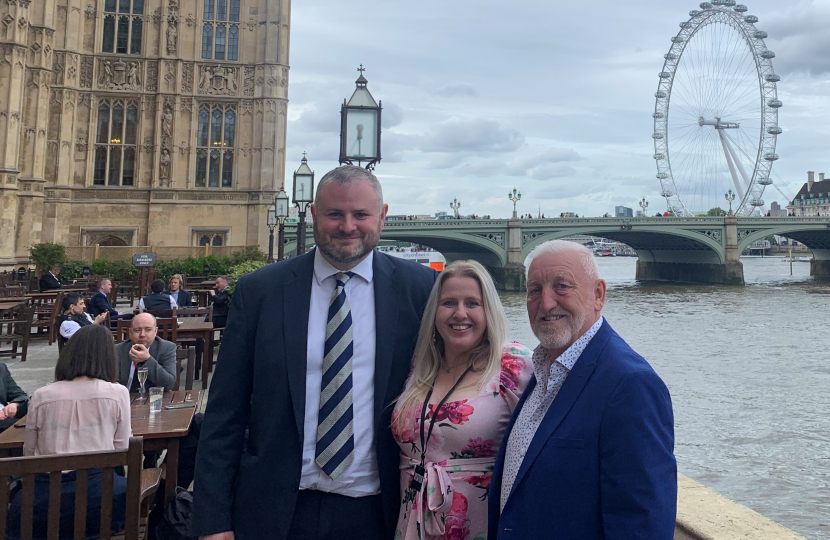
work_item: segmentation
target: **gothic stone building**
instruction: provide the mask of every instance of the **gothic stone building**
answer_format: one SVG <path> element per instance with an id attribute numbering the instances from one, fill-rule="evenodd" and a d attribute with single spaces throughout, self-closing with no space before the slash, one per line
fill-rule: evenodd
<path id="1" fill-rule="evenodd" d="M 289 0 L 0 0 L 0 268 L 28 261 L 28 246 L 40 242 L 57 242 L 68 246 L 101 245 L 170 246 L 267 244 L 266 211 L 284 179 L 290 8 Z"/>

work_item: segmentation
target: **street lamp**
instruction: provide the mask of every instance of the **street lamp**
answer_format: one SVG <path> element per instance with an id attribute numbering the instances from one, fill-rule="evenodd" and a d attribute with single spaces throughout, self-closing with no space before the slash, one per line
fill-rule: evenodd
<path id="1" fill-rule="evenodd" d="M 299 221 L 297 229 L 297 256 L 301 255 L 305 253 L 305 221 L 306 213 L 309 207 L 313 202 L 314 172 L 309 168 L 305 152 L 300 166 L 294 174 L 293 196 L 294 206 L 298 208 L 298 213 Z"/>
<path id="2" fill-rule="evenodd" d="M 647 217 L 647 213 L 646 210 L 648 206 L 648 202 L 643 196 L 639 202 L 639 206 L 641 207 L 642 211 L 643 217 Z"/>
<path id="3" fill-rule="evenodd" d="M 269 229 L 269 247 L 267 263 L 270 264 L 274 262 L 273 252 L 274 234 L 274 230 L 277 225 L 276 210 L 276 198 L 274 202 L 267 212 L 267 225 Z"/>
<path id="4" fill-rule="evenodd" d="M 339 163 L 352 165 L 355 161 L 360 165 L 366 162 L 366 168 L 370 170 L 381 160 L 381 120 L 382 102 L 376 102 L 367 88 L 368 80 L 362 75 L 365 70 L 361 64 L 358 70 L 360 74 L 356 82 L 356 89 L 347 103 L 345 99 L 341 108 L 341 123 Z"/>
<path id="5" fill-rule="evenodd" d="M 508 197 L 513 203 L 514 208 L 512 218 L 517 219 L 518 217 L 516 208 L 516 204 L 521 198 L 521 193 L 514 187 L 512 191 L 508 193 Z"/>
<path id="6" fill-rule="evenodd" d="M 210 273 L 210 267 L 206 262 L 203 266 L 203 271 L 206 279 L 207 279 Z"/>
<path id="7" fill-rule="evenodd" d="M 729 204 L 729 208 L 728 215 L 732 217 L 732 202 L 733 202 L 735 198 L 735 194 L 730 188 L 726 194 L 725 193 L 725 198 L 728 202 Z"/>
<path id="8" fill-rule="evenodd" d="M 288 216 L 289 200 L 288 196 L 282 188 L 275 199 L 276 214 L 276 218 L 278 222 L 278 238 L 277 261 L 283 260 L 284 256 L 284 245 L 285 241 L 284 237 L 285 221 Z"/>
<path id="9" fill-rule="evenodd" d="M 454 210 L 454 212 L 456 219 L 459 219 L 459 213 L 458 209 L 460 208 L 461 204 L 455 197 L 450 203 L 450 207 Z"/>

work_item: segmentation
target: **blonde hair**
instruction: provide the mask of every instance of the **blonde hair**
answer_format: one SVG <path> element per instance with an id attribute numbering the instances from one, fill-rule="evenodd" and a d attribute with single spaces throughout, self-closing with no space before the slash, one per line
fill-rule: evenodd
<path id="1" fill-rule="evenodd" d="M 183 289 L 184 283 L 184 281 L 183 277 L 179 274 L 173 274 L 168 280 L 168 287 L 171 280 L 176 279 L 179 281 L 179 287 Z"/>
<path id="2" fill-rule="evenodd" d="M 410 409 L 425 399 L 427 394 L 432 387 L 444 361 L 444 346 L 442 337 L 436 332 L 435 317 L 442 288 L 445 282 L 451 277 L 468 277 L 476 280 L 482 292 L 483 304 L 487 326 L 481 342 L 470 354 L 468 364 L 472 366 L 481 360 L 487 360 L 478 386 L 481 387 L 492 379 L 500 371 L 502 350 L 507 341 L 507 321 L 499 297 L 492 279 L 487 271 L 480 263 L 473 261 L 457 261 L 447 266 L 435 283 L 425 307 L 413 357 L 411 382 L 398 399 L 397 427 L 403 429 Z"/>

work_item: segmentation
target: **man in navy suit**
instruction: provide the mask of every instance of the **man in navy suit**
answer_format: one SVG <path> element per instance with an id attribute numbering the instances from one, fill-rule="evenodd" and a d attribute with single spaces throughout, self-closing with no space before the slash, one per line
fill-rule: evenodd
<path id="1" fill-rule="evenodd" d="M 675 532 L 677 481 L 671 400 L 667 388 L 648 363 L 625 343 L 601 315 L 607 284 L 599 277 L 591 251 L 578 244 L 565 241 L 550 241 L 535 248 L 527 258 L 527 309 L 532 328 L 541 343 L 533 353 L 534 374 L 510 422 L 497 459 L 489 493 L 489 540 L 544 538 L 552 540 L 671 540 Z"/>
<path id="2" fill-rule="evenodd" d="M 437 275 L 432 269 L 375 251 L 387 211 L 378 181 L 369 170 L 346 165 L 330 172 L 321 179 L 312 211 L 316 247 L 311 253 L 267 266 L 241 278 L 236 286 L 208 400 L 197 456 L 191 535 L 211 540 L 325 540 L 391 540 L 400 507 L 399 450 L 390 431 L 392 405 L 405 383 L 425 303 Z"/>
<path id="3" fill-rule="evenodd" d="M 103 278 L 99 281 L 98 290 L 90 299 L 88 308 L 91 315 L 96 317 L 107 310 L 110 314 L 110 321 L 114 326 L 117 319 L 128 320 L 132 319 L 133 314 L 121 314 L 113 308 L 109 300 L 109 295 L 112 289 L 112 281 L 108 278 Z"/>

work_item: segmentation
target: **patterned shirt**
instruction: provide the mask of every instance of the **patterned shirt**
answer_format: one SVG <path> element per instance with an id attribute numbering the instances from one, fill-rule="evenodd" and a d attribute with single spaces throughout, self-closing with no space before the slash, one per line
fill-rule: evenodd
<path id="1" fill-rule="evenodd" d="M 525 402 L 509 436 L 506 449 L 501 492 L 500 509 L 503 511 L 523 460 L 534 436 L 549 408 L 565 381 L 567 376 L 591 340 L 599 330 L 604 320 L 601 316 L 596 323 L 564 352 L 557 358 L 553 358 L 548 349 L 540 345 L 534 351 L 532 359 L 534 364 L 534 373 L 537 383 L 532 392 Z"/>

